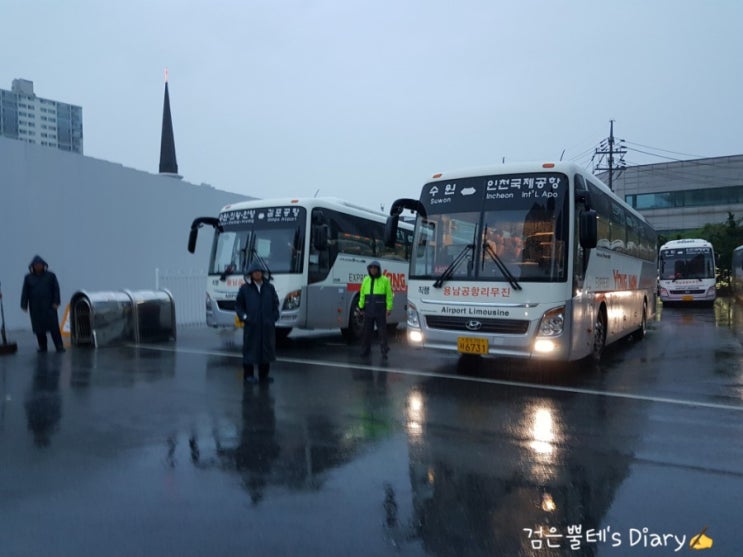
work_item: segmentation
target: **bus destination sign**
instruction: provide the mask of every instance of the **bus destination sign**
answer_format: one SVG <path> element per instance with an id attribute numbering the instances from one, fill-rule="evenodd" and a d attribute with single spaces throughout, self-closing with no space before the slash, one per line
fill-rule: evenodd
<path id="1" fill-rule="evenodd" d="M 219 220 L 221 225 L 248 225 L 267 223 L 295 223 L 299 221 L 304 210 L 299 207 L 273 207 L 271 208 L 248 209 L 224 211 L 220 213 Z"/>

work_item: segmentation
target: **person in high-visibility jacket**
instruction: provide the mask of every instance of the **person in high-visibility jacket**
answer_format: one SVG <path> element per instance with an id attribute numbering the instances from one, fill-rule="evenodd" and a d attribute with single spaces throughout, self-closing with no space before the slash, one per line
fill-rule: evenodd
<path id="1" fill-rule="evenodd" d="M 383 360 L 387 359 L 389 350 L 386 327 L 387 323 L 387 318 L 390 314 L 393 307 L 394 295 L 389 278 L 381 274 L 381 264 L 377 261 L 372 261 L 367 267 L 368 275 L 364 277 L 360 289 L 358 307 L 364 314 L 364 324 L 361 355 L 364 359 L 370 355 L 371 340 L 376 323 L 380 340 L 380 344 Z"/>

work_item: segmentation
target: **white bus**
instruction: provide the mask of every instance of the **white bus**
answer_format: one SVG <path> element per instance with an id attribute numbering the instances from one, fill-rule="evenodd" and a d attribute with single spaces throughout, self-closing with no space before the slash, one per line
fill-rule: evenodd
<path id="1" fill-rule="evenodd" d="M 286 337 L 293 328 L 306 329 L 340 328 L 349 340 L 360 337 L 363 324 L 353 311 L 358 301 L 358 293 L 368 263 L 375 259 L 380 261 L 383 273 L 390 277 L 395 295 L 394 309 L 388 321 L 391 328 L 405 321 L 406 283 L 412 228 L 411 223 L 401 227 L 393 245 L 388 248 L 383 240 L 386 215 L 341 200 L 328 198 L 282 199 L 248 201 L 225 206 L 217 217 L 201 217 L 194 220 L 190 230 L 188 250 L 194 252 L 199 228 L 204 225 L 212 226 L 215 231 L 209 264 L 206 288 L 206 320 L 210 327 L 237 327 L 234 308 L 238 289 L 244 282 L 244 272 L 252 261 L 258 261 L 270 275 L 281 301 L 281 314 L 277 326 L 277 337 Z"/>
<path id="2" fill-rule="evenodd" d="M 397 220 L 405 208 L 417 212 L 408 284 L 408 341 L 418 346 L 457 351 L 463 354 L 488 354 L 550 360 L 575 360 L 592 355 L 598 361 L 606 345 L 632 332 L 644 337 L 648 319 L 654 315 L 656 290 L 656 233 L 641 216 L 594 177 L 572 163 L 558 163 L 502 165 L 475 171 L 437 174 L 424 186 L 419 200 L 398 199 L 391 208 L 386 237 L 392 238 Z"/>
<path id="3" fill-rule="evenodd" d="M 685 302 L 700 302 L 713 303 L 716 297 L 716 282 L 714 249 L 710 242 L 700 239 L 681 239 L 667 242 L 659 248 L 659 290 L 660 298 L 664 303 Z"/>

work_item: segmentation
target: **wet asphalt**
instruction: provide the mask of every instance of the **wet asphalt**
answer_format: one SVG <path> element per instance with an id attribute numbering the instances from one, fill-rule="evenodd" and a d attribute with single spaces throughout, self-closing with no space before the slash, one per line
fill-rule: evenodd
<path id="1" fill-rule="evenodd" d="M 721 298 L 714 307 L 663 308 L 644 341 L 619 341 L 598 367 L 582 362 L 560 367 L 492 359 L 467 361 L 448 353 L 426 353 L 393 341 L 390 363 L 383 365 L 377 351 L 367 363 L 334 332 L 293 334 L 271 370 L 276 382 L 265 388 L 242 386 L 238 337 L 203 328 L 181 328 L 177 342 L 36 354 L 31 333 L 12 333 L 20 352 L 0 359 L 0 556 L 144 555 L 439 555 L 672 555 L 691 552 L 692 537 L 706 527 L 702 542 L 713 540 L 709 555 L 742 555 L 743 541 L 737 529 L 743 513 L 743 308 Z"/>

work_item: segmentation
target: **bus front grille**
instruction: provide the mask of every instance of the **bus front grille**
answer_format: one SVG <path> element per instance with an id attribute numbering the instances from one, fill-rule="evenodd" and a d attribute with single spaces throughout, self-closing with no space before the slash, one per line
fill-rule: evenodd
<path id="1" fill-rule="evenodd" d="M 529 326 L 529 321 L 525 320 L 493 319 L 484 319 L 461 317 L 455 317 L 430 315 L 425 317 L 428 327 L 434 329 L 474 332 L 481 333 L 516 334 L 525 334 Z"/>
<path id="2" fill-rule="evenodd" d="M 706 290 L 702 289 L 682 289 L 678 290 L 670 290 L 670 294 L 674 295 L 695 294 L 704 294 Z"/>
<path id="3" fill-rule="evenodd" d="M 234 311 L 235 309 L 236 302 L 233 300 L 219 300 L 221 301 L 217 301 L 217 305 L 220 310 L 227 311 Z"/>

